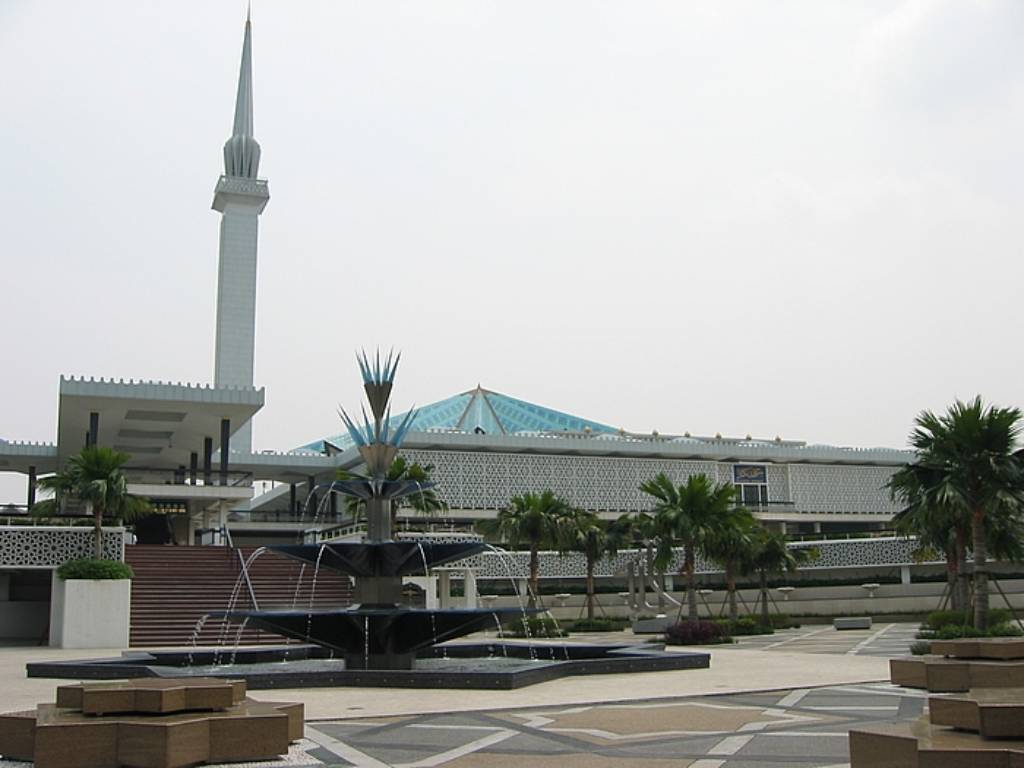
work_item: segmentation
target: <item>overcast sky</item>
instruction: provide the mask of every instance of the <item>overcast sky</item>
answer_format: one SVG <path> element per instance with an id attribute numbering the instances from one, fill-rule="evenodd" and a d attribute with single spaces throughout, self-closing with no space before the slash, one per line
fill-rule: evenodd
<path id="1" fill-rule="evenodd" d="M 268 394 L 254 431 L 255 447 L 285 449 L 340 431 L 336 404 L 356 405 L 360 394 L 354 349 L 393 345 L 403 351 L 395 407 L 432 402 L 477 385 L 631 430 L 791 438 L 836 444 L 903 446 L 915 413 L 979 393 L 1000 404 L 1024 405 L 1020 335 L 1024 169 L 1024 3 L 964 0 L 752 2 L 257 2 L 253 6 L 255 128 L 272 197 L 260 223 L 256 381 Z M 0 438 L 53 441 L 59 374 L 209 382 L 212 376 L 219 215 L 209 209 L 231 123 L 245 11 L 244 2 L 0 2 L 0 252 L 4 322 Z"/>

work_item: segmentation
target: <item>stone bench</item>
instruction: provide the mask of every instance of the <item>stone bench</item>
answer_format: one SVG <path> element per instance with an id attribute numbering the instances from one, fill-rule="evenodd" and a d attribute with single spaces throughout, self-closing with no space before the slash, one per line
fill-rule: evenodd
<path id="1" fill-rule="evenodd" d="M 841 617 L 833 619 L 833 627 L 837 630 L 845 630 L 868 629 L 872 628 L 872 621 L 871 617 Z"/>

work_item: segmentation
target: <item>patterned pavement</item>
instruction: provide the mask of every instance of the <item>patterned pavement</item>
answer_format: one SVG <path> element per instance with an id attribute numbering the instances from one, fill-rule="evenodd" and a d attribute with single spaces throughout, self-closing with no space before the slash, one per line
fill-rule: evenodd
<path id="1" fill-rule="evenodd" d="M 327 766 L 357 766 L 365 768 L 601 768 L 636 765 L 645 768 L 739 768 L 774 767 L 839 768 L 848 766 L 847 733 L 850 728 L 916 718 L 922 713 L 927 694 L 880 683 L 639 701 L 338 720 L 307 722 L 306 738 L 294 746 L 286 758 L 270 763 L 235 764 L 235 768 L 323 768 Z M 836 632 L 829 626 L 813 625 L 768 636 L 744 638 L 734 647 L 836 655 L 838 664 L 845 655 L 905 656 L 917 626 L 910 624 L 878 623 L 870 630 Z M 636 675 L 629 684 L 642 684 L 643 675 Z M 0 768 L 19 765 L 0 760 Z"/>

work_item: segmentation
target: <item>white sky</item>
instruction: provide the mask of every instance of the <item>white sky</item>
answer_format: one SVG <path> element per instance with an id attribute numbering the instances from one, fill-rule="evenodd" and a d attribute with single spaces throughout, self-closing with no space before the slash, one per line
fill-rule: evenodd
<path id="1" fill-rule="evenodd" d="M 255 447 L 285 449 L 340 430 L 335 405 L 358 403 L 357 347 L 394 346 L 404 351 L 394 405 L 425 404 L 477 385 L 632 430 L 782 437 L 837 444 L 902 446 L 916 412 L 978 393 L 999 404 L 1022 405 L 1018 318 L 1024 178 L 1024 3 L 963 0 L 752 2 L 258 2 L 254 6 L 255 128 L 272 197 L 261 221 L 256 380 L 268 393 L 255 427 Z M 4 319 L 0 438 L 53 441 L 60 373 L 204 382 L 212 378 L 218 215 L 209 208 L 231 122 L 245 8 L 240 2 L 0 2 L 0 257 Z"/>

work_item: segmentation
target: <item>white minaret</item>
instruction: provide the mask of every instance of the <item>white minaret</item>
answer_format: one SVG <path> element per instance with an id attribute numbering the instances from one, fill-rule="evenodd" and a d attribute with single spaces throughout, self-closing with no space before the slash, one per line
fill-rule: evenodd
<path id="1" fill-rule="evenodd" d="M 224 173 L 217 183 L 212 208 L 222 214 L 220 231 L 214 386 L 253 386 L 254 355 L 258 219 L 270 197 L 267 182 L 257 178 L 261 150 L 253 135 L 253 103 L 251 61 L 251 20 L 247 17 L 245 29 L 232 135 L 224 145 Z M 240 452 L 252 452 L 251 424 L 247 424 L 232 437 L 232 448 Z"/>

